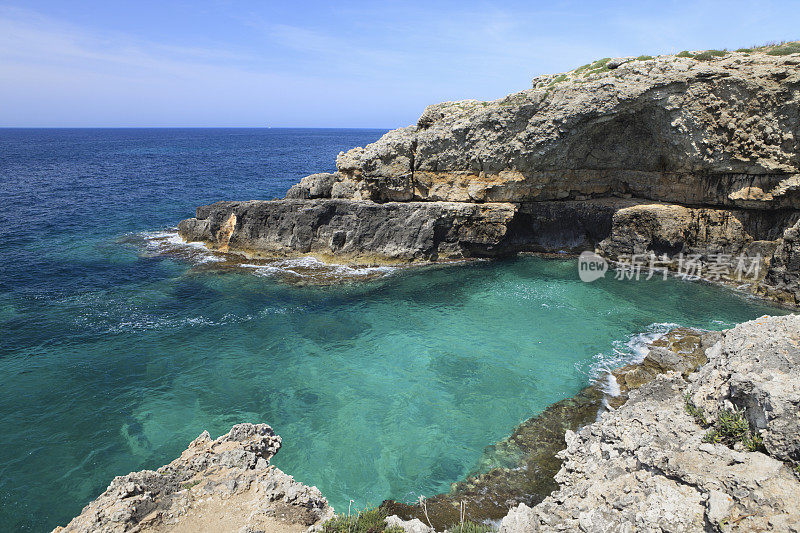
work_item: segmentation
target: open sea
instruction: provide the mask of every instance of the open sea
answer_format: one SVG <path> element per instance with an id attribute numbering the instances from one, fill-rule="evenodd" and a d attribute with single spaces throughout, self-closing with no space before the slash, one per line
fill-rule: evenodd
<path id="1" fill-rule="evenodd" d="M 414 269 L 383 270 L 378 278 L 323 287 L 286 283 L 298 270 L 291 261 L 280 268 L 214 269 L 215 255 L 180 242 L 174 229 L 178 221 L 193 215 L 195 206 L 221 200 L 273 199 L 304 175 L 333 169 L 338 152 L 374 141 L 385 131 L 332 129 L 0 129 L 0 531 L 47 531 L 66 522 L 103 491 L 114 476 L 170 462 L 204 429 L 216 437 L 238 422 L 267 422 L 283 437 L 284 446 L 273 462 L 302 482 L 318 486 L 338 510 L 394 499 L 407 501 L 444 491 L 478 465 L 485 448 L 509 434 L 515 425 L 586 386 L 603 368 L 641 357 L 641 343 L 674 324 L 715 329 L 781 310 L 722 288 L 676 280 L 616 281 L 610 276 L 590 284 L 579 281 L 576 260 L 530 257 Z"/>

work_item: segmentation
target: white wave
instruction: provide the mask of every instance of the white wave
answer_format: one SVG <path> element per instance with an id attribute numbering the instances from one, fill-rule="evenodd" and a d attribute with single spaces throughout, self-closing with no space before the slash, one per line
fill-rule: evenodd
<path id="1" fill-rule="evenodd" d="M 643 332 L 632 335 L 628 339 L 613 341 L 610 353 L 599 353 L 594 356 L 594 360 L 589 366 L 589 373 L 593 381 L 601 384 L 602 390 L 604 380 L 609 379 L 605 376 L 611 376 L 611 371 L 628 364 L 637 364 L 642 362 L 649 352 L 649 345 L 666 335 L 669 331 L 681 325 L 674 323 L 652 323 Z"/>
<path id="2" fill-rule="evenodd" d="M 395 271 L 396 267 L 383 266 L 369 267 L 356 267 L 347 265 L 326 263 L 316 258 L 309 256 L 275 261 L 265 264 L 244 263 L 239 266 L 246 268 L 252 268 L 255 274 L 266 276 L 282 273 L 286 273 L 302 277 L 317 274 L 331 274 L 344 277 L 361 277 L 379 274 L 387 274 Z"/>
<path id="3" fill-rule="evenodd" d="M 223 257 L 209 249 L 204 242 L 186 241 L 180 236 L 176 230 L 166 230 L 164 231 L 143 232 L 138 234 L 144 241 L 145 249 L 150 253 L 161 255 L 173 254 L 177 253 L 186 256 L 185 258 L 199 264 L 207 263 L 220 262 L 225 260 Z"/>

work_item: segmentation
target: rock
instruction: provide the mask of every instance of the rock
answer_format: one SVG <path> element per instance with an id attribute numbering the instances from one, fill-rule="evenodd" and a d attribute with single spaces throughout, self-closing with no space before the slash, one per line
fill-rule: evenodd
<path id="1" fill-rule="evenodd" d="M 234 202 L 222 202 L 198 208 L 196 218 L 182 221 L 179 225 L 180 235 L 191 241 L 205 241 L 217 249 L 230 248 L 255 254 L 294 255 L 309 253 L 374 262 L 397 260 L 425 260 L 497 255 L 509 251 L 505 244 L 510 220 L 514 218 L 517 209 L 511 204 L 478 204 L 447 202 L 400 202 L 378 203 L 367 201 L 323 199 L 308 201 L 297 200 Z M 235 221 L 235 228 L 231 234 L 223 230 L 231 219 Z"/>
<path id="2" fill-rule="evenodd" d="M 341 177 L 338 173 L 318 173 L 302 178 L 300 182 L 290 188 L 286 195 L 286 199 L 300 199 L 331 198 L 333 185 L 340 181 Z"/>
<path id="3" fill-rule="evenodd" d="M 144 470 L 115 478 L 104 493 L 88 505 L 65 528 L 55 528 L 60 532 L 87 532 L 162 531 L 180 529 L 187 531 L 296 531 L 298 526 L 306 527 L 320 524 L 333 515 L 333 510 L 316 487 L 307 487 L 268 463 L 280 447 L 282 441 L 267 424 L 248 424 L 235 425 L 230 432 L 214 440 L 204 431 L 178 458 L 155 471 Z"/>
<path id="4" fill-rule="evenodd" d="M 616 57 L 618 58 L 613 58 L 609 60 L 606 64 L 607 68 L 611 70 L 615 69 L 624 64 L 632 61 L 636 58 L 632 57 Z"/>
<path id="5" fill-rule="evenodd" d="M 800 378 L 800 315 L 765 317 L 739 325 L 723 333 L 706 352 L 709 361 L 687 380 L 678 372 L 658 375 L 650 382 L 631 392 L 628 401 L 571 436 L 564 451 L 558 453 L 564 464 L 556 477 L 560 488 L 535 507 L 520 505 L 512 509 L 501 523 L 501 532 L 588 531 L 707 531 L 707 524 L 725 531 L 800 531 L 800 481 L 794 471 L 798 464 L 797 447 L 800 442 L 797 420 Z M 732 449 L 721 444 L 703 442 L 705 431 L 685 408 L 686 395 L 711 416 L 730 404 L 741 409 L 764 437 L 766 453 Z M 663 353 L 655 358 L 664 360 Z"/>
<path id="6" fill-rule="evenodd" d="M 565 73 L 562 81 L 542 86 L 543 79 L 537 78 L 537 87 L 490 103 L 470 100 L 437 104 L 426 108 L 416 126 L 395 130 L 373 144 L 339 155 L 337 167 L 344 177 L 359 181 L 377 197 L 394 195 L 399 178 L 403 180 L 403 196 L 412 188 L 414 199 L 462 201 L 543 201 L 583 195 L 592 197 L 631 194 L 638 198 L 682 204 L 760 208 L 798 207 L 798 88 L 800 74 L 777 57 L 759 54 L 746 58 L 730 56 L 710 64 L 671 56 L 621 63 L 616 69 Z"/>
<path id="7" fill-rule="evenodd" d="M 388 526 L 392 526 L 399 527 L 407 533 L 435 533 L 433 529 L 425 524 L 420 519 L 404 520 L 395 515 L 394 515 L 386 518 L 385 521 Z"/>
<path id="8" fill-rule="evenodd" d="M 712 417 L 726 404 L 744 411 L 746 418 L 760 432 L 769 455 L 784 461 L 800 463 L 800 339 L 798 323 L 800 318 L 793 316 L 770 318 L 766 317 L 742 324 L 729 331 L 709 350 L 714 356 L 699 370 L 697 380 L 691 385 L 692 400 Z"/>
<path id="9" fill-rule="evenodd" d="M 761 293 L 795 306 L 800 305 L 800 221 L 785 230 L 772 257 L 769 268 L 766 274 L 764 285 L 760 289 Z"/>
<path id="10" fill-rule="evenodd" d="M 338 154 L 335 173 L 310 175 L 289 190 L 284 201 L 219 203 L 199 208 L 196 218 L 183 221 L 179 227 L 184 238 L 210 243 L 217 249 L 278 256 L 312 254 L 323 260 L 364 264 L 493 256 L 521 252 L 598 251 L 613 260 L 634 254 L 667 256 L 666 268 L 676 270 L 680 255 L 698 255 L 705 267 L 721 255 L 758 257 L 758 275 L 746 280 L 733 276 L 723 279 L 790 305 L 800 305 L 800 263 L 795 226 L 800 218 L 800 76 L 793 59 L 759 52 L 730 53 L 710 61 L 664 55 L 643 61 L 628 57 L 599 61 L 567 73 L 536 77 L 531 88 L 495 101 L 466 100 L 428 105 L 415 125 L 390 131 L 374 143 Z"/>

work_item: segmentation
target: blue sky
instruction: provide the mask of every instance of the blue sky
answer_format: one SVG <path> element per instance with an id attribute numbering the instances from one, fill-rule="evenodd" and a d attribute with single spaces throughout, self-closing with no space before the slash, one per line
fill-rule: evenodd
<path id="1" fill-rule="evenodd" d="M 230 0 L 160 1 L 29 1 L 6 3 L 0 2 L 0 126 L 250 126 L 365 127 L 392 128 L 413 123 L 428 103 L 468 98 L 493 99 L 527 88 L 534 75 L 564 71 L 604 56 L 673 53 L 684 49 L 735 48 L 776 40 L 800 39 L 800 1 L 730 1 L 476 2 L 394 1 L 384 2 L 263 2 Z"/>

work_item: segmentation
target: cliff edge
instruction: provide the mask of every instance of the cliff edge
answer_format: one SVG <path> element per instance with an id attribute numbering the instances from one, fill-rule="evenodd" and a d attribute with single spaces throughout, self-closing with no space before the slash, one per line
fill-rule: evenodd
<path id="1" fill-rule="evenodd" d="M 681 255 L 695 255 L 707 264 L 723 262 L 733 271 L 737 256 L 758 257 L 758 275 L 749 281 L 755 291 L 793 305 L 800 303 L 800 253 L 797 242 L 800 216 L 800 54 L 787 44 L 786 55 L 771 55 L 775 49 L 600 60 L 563 74 L 534 78 L 532 88 L 492 102 L 470 100 L 437 104 L 426 108 L 416 125 L 391 131 L 374 143 L 338 155 L 336 173 L 307 176 L 289 190 L 285 200 L 225 202 L 199 207 L 195 217 L 181 222 L 178 231 L 187 240 L 206 242 L 214 248 L 267 256 L 313 255 L 326 260 L 364 264 L 497 256 L 525 251 L 547 252 L 597 250 L 614 261 L 634 255 L 656 256 L 675 269 Z"/>

